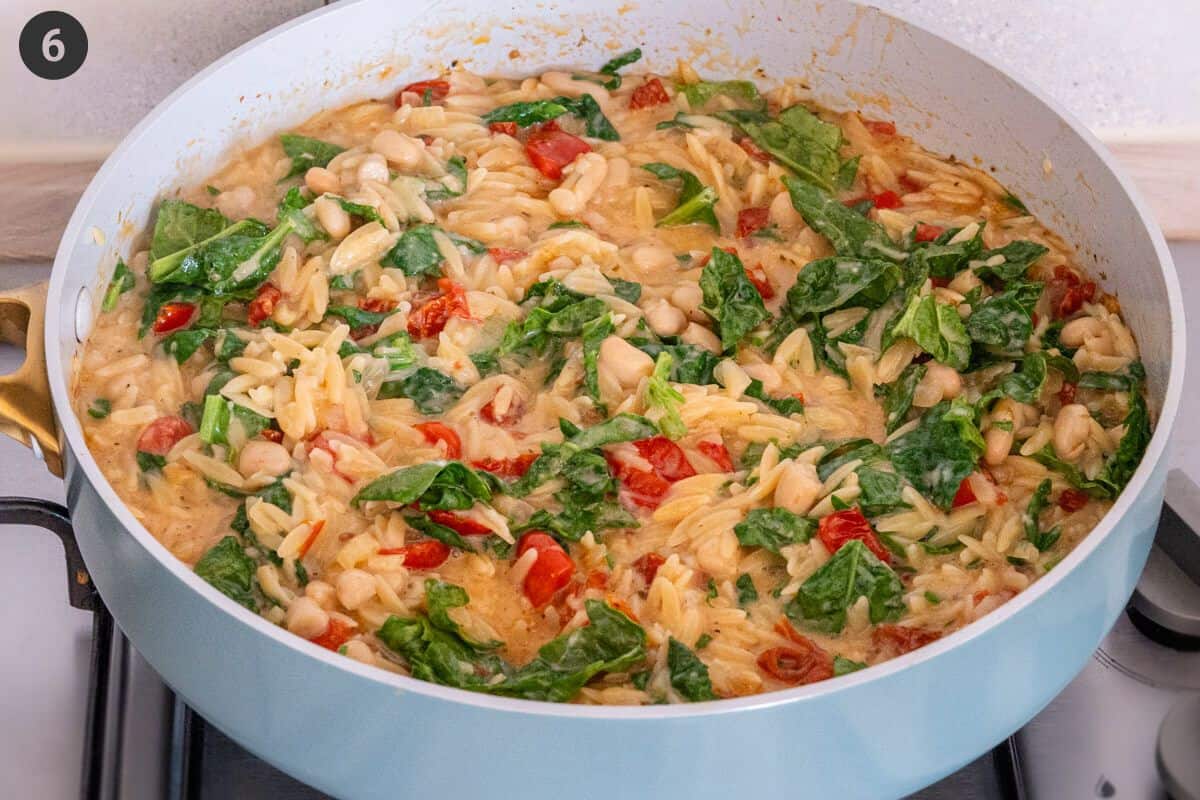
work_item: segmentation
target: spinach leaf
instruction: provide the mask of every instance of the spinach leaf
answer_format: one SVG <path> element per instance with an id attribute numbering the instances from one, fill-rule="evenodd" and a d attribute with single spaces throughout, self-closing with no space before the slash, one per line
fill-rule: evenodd
<path id="1" fill-rule="evenodd" d="M 600 298 L 590 297 L 574 302 L 561 303 L 556 300 L 533 308 L 522 322 L 511 322 L 505 331 L 498 349 L 498 355 L 502 356 L 514 353 L 530 353 L 541 356 L 561 346 L 563 339 L 583 335 L 584 327 L 596 320 L 610 317 L 607 305 Z"/>
<path id="2" fill-rule="evenodd" d="M 759 147 L 802 178 L 831 192 L 848 176 L 839 174 L 843 167 L 838 151 L 842 143 L 842 131 L 837 125 L 826 123 L 802 105 L 794 105 L 781 111 L 773 121 L 762 114 L 750 114 L 742 112 L 718 112 L 715 116 L 736 125 Z M 847 169 L 851 184 L 858 168 L 856 160 Z"/>
<path id="3" fill-rule="evenodd" d="M 425 199 L 430 202 L 440 202 L 461 196 L 467 188 L 468 176 L 465 159 L 459 154 L 448 159 L 447 168 L 449 176 L 457 187 L 453 189 L 451 184 L 447 184 L 444 177 L 436 188 L 426 190 Z"/>
<path id="4" fill-rule="evenodd" d="M 416 350 L 410 338 L 406 332 L 400 331 L 379 340 L 372 346 L 371 354 L 377 358 L 381 358 L 387 361 L 390 369 L 394 371 L 405 369 L 414 365 L 417 360 Z"/>
<path id="5" fill-rule="evenodd" d="M 473 641 L 462 631 L 461 626 L 450 617 L 449 611 L 455 608 L 466 607 L 469 603 L 469 594 L 460 586 L 428 577 L 424 583 L 427 614 L 432 624 L 439 629 L 455 634 L 475 648 L 485 650 L 494 649 L 503 645 L 502 641 L 492 640 L 484 642 Z"/>
<path id="6" fill-rule="evenodd" d="M 369 205 L 353 202 L 344 197 L 331 194 L 325 194 L 326 198 L 335 202 L 345 211 L 351 216 L 359 218 L 365 221 L 372 221 L 381 223 L 384 222 L 375 207 Z"/>
<path id="7" fill-rule="evenodd" d="M 435 231 L 444 233 L 455 245 L 472 253 L 479 254 L 486 251 L 486 247 L 476 241 L 441 230 L 433 225 L 418 225 L 407 230 L 401 235 L 391 250 L 381 259 L 380 265 L 399 268 L 407 276 L 440 275 L 440 268 L 444 258 L 434 237 Z"/>
<path id="8" fill-rule="evenodd" d="M 284 179 L 290 178 L 304 173 L 312 167 L 325 167 L 333 158 L 344 150 L 342 147 L 313 138 L 295 134 L 281 134 L 280 141 L 285 153 L 291 160 L 291 167 Z"/>
<path id="9" fill-rule="evenodd" d="M 465 390 L 457 381 L 435 369 L 428 367 L 419 367 L 404 378 L 385 382 L 379 389 L 377 399 L 406 398 L 412 399 L 418 410 L 425 416 L 429 416 L 443 413 L 460 398 Z"/>
<path id="10" fill-rule="evenodd" d="M 630 339 L 629 343 L 656 359 L 660 353 L 669 353 L 672 358 L 672 365 L 668 380 L 677 383 L 687 383 L 699 385 L 714 384 L 713 370 L 719 362 L 719 357 L 707 350 L 698 346 L 689 344 L 665 344 L 645 339 Z"/>
<path id="11" fill-rule="evenodd" d="M 126 265 L 123 260 L 118 260 L 111 279 L 104 296 L 101 307 L 102 312 L 109 312 L 115 309 L 121 295 L 134 288 L 136 281 L 132 272 Z"/>
<path id="12" fill-rule="evenodd" d="M 983 279 L 1004 282 L 1023 279 L 1032 265 L 1043 255 L 1048 252 L 1048 248 L 1030 241 L 1014 241 L 1001 247 L 986 251 L 979 256 L 980 265 L 975 267 L 976 274 Z M 999 263 L 990 263 L 1000 257 Z"/>
<path id="13" fill-rule="evenodd" d="M 187 249 L 219 234 L 231 224 L 217 209 L 207 209 L 179 200 L 163 200 L 157 212 L 150 250 L 150 261 L 155 261 L 167 255 Z"/>
<path id="14" fill-rule="evenodd" d="M 751 81 L 737 80 L 727 81 L 702 81 L 694 83 L 677 85 L 677 90 L 683 93 L 687 99 L 692 110 L 699 110 L 715 97 L 722 95 L 734 98 L 748 103 L 755 108 L 763 108 L 766 104 L 755 85 Z"/>
<path id="15" fill-rule="evenodd" d="M 1123 422 L 1125 430 L 1116 450 L 1106 461 L 1105 466 L 1097 477 L 1097 482 L 1112 487 L 1111 496 L 1116 497 L 1133 476 L 1151 439 L 1151 432 L 1149 414 L 1140 381 L 1136 379 L 1130 390 L 1130 401 L 1129 410 Z"/>
<path id="16" fill-rule="evenodd" d="M 668 379 L 674 359 L 669 352 L 660 352 L 657 358 L 653 372 L 647 383 L 645 391 L 645 402 L 648 409 L 660 409 L 662 413 L 658 421 L 659 427 L 664 435 L 673 440 L 681 439 L 687 432 L 687 428 L 682 419 L 679 410 L 685 399 L 681 393 L 669 385 Z"/>
<path id="17" fill-rule="evenodd" d="M 761 296 L 747 276 L 743 264 L 737 256 L 714 246 L 709 262 L 703 267 L 699 284 L 703 294 L 703 303 L 701 309 L 717 323 L 722 346 L 725 351 L 733 350 L 747 333 L 762 323 L 772 318 L 765 308 Z"/>
<path id="18" fill-rule="evenodd" d="M 1047 478 L 1038 485 L 1030 499 L 1022 518 L 1023 525 L 1026 537 L 1041 553 L 1047 550 L 1060 538 L 1062 528 L 1058 525 L 1046 532 L 1040 531 L 1039 516 L 1049 503 L 1049 496 L 1051 489 L 1051 481 Z"/>
<path id="19" fill-rule="evenodd" d="M 326 311 L 326 318 L 331 316 L 340 318 L 346 322 L 352 330 L 371 327 L 380 325 L 388 317 L 395 313 L 398 309 L 376 312 L 362 309 L 356 306 L 334 305 L 328 307 Z"/>
<path id="20" fill-rule="evenodd" d="M 215 335 L 216 331 L 204 328 L 191 328 L 173 332 L 165 337 L 161 342 L 164 352 L 174 357 L 178 364 L 182 364 L 190 358 L 207 340 Z"/>
<path id="21" fill-rule="evenodd" d="M 148 472 L 159 471 L 165 466 L 166 462 L 165 456 L 154 454 L 138 450 L 135 455 L 135 459 L 139 469 L 143 473 Z"/>
<path id="22" fill-rule="evenodd" d="M 907 508 L 908 504 L 902 498 L 903 481 L 899 475 L 870 467 L 862 466 L 857 471 L 861 493 L 857 502 L 865 516 L 874 517 L 889 513 L 900 508 Z"/>
<path id="23" fill-rule="evenodd" d="M 785 176 L 782 180 L 789 193 L 794 208 L 800 213 L 811 228 L 827 238 L 838 255 L 862 259 L 880 259 L 899 262 L 905 260 L 907 254 L 889 236 L 883 226 L 848 208 L 819 186 L 800 179 Z"/>
<path id="24" fill-rule="evenodd" d="M 642 293 L 642 285 L 637 282 L 624 280 L 619 278 L 609 277 L 608 279 L 613 286 L 614 294 L 629 303 L 636 304 L 640 298 Z"/>
<path id="25" fill-rule="evenodd" d="M 927 372 L 927 368 L 922 364 L 910 364 L 901 374 L 897 380 L 887 386 L 884 397 L 883 408 L 885 415 L 885 431 L 890 434 L 906 421 L 913 404 L 913 399 L 916 388 Z"/>
<path id="26" fill-rule="evenodd" d="M 537 510 L 525 524 L 513 529 L 514 535 L 529 530 L 539 530 L 547 532 L 562 542 L 578 542 L 589 532 L 598 535 L 601 531 L 611 529 L 629 529 L 638 527 L 637 519 L 617 503 L 605 499 L 585 505 L 568 506 L 556 514 L 544 509 Z"/>
<path id="27" fill-rule="evenodd" d="M 457 461 L 451 461 L 446 463 L 430 462 L 394 470 L 378 478 L 359 491 L 351 502 L 356 507 L 363 502 L 388 501 L 403 506 L 415 503 L 422 511 L 437 510 L 468 510 L 477 502 L 488 503 L 493 495 L 491 482 L 479 472 Z"/>
<path id="28" fill-rule="evenodd" d="M 450 547 L 457 548 L 468 552 L 474 550 L 472 546 L 465 538 L 452 528 L 435 522 L 429 516 L 422 514 L 404 515 L 405 523 L 411 528 L 418 531 L 427 537 L 437 540 Z"/>
<path id="29" fill-rule="evenodd" d="M 758 600 L 758 593 L 751 577 L 748 573 L 742 573 L 737 579 L 735 585 L 737 590 L 738 604 L 743 607 Z"/>
<path id="30" fill-rule="evenodd" d="M 95 399 L 87 411 L 88 415 L 97 420 L 106 418 L 110 415 L 112 407 L 111 400 L 101 397 Z"/>
<path id="31" fill-rule="evenodd" d="M 621 413 L 603 422 L 582 431 L 569 438 L 568 443 L 579 449 L 590 449 L 606 445 L 648 438 L 657 434 L 658 430 L 654 424 L 644 417 L 627 413 Z"/>
<path id="32" fill-rule="evenodd" d="M 887 261 L 832 257 L 809 262 L 800 272 L 794 284 L 787 292 L 786 303 L 790 314 L 798 320 L 809 314 L 826 312 L 844 307 L 857 306 L 876 308 L 884 304 L 900 284 L 901 270 L 894 264 Z"/>
<path id="33" fill-rule="evenodd" d="M 912 273 L 944 279 L 951 279 L 960 271 L 966 268 L 972 259 L 978 258 L 983 248 L 982 238 L 984 226 L 980 224 L 974 236 L 967 240 L 950 243 L 952 239 L 959 233 L 960 229 L 947 230 L 932 242 L 916 245 L 910 255 Z"/>
<path id="34" fill-rule="evenodd" d="M 833 660 L 834 677 L 837 677 L 864 669 L 868 666 L 866 663 L 854 661 L 843 657 L 837 654 Z"/>
<path id="35" fill-rule="evenodd" d="M 1102 391 L 1123 392 L 1133 391 L 1139 387 L 1144 379 L 1144 369 L 1140 362 L 1132 362 L 1126 373 L 1111 373 L 1091 371 L 1078 376 L 1076 381 L 1079 388 L 1084 388 Z"/>
<path id="36" fill-rule="evenodd" d="M 965 327 L 967 333 L 973 341 L 988 346 L 991 351 L 1005 356 L 1017 356 L 1021 354 L 1033 330 L 1032 317 L 1020 297 L 1012 292 L 1006 291 L 988 297 L 974 307 Z"/>
<path id="37" fill-rule="evenodd" d="M 774 397 L 767 394 L 760 380 L 753 379 L 744 391 L 745 396 L 758 400 L 779 414 L 785 416 L 789 416 L 793 414 L 802 414 L 804 410 L 804 403 L 797 397 Z"/>
<path id="38" fill-rule="evenodd" d="M 437 626 L 428 616 L 422 615 L 413 618 L 389 617 L 376 635 L 383 644 L 406 658 L 412 677 L 431 682 L 474 691 L 488 692 L 499 681 L 503 681 L 512 671 L 512 667 L 498 656 L 474 646 L 461 636 L 456 625 L 453 630 L 446 630 Z"/>
<path id="39" fill-rule="evenodd" d="M 897 438 L 887 446 L 886 451 L 897 472 L 933 503 L 943 509 L 949 509 L 961 481 L 974 470 L 985 448 L 983 440 L 975 422 L 975 409 L 960 398 L 950 403 L 944 401 L 925 412 L 917 428 Z"/>
<path id="40" fill-rule="evenodd" d="M 713 690 L 707 666 L 697 657 L 693 651 L 673 637 L 669 637 L 667 659 L 670 683 L 679 695 L 690 702 L 696 702 L 718 699 Z"/>
<path id="41" fill-rule="evenodd" d="M 639 47 L 619 55 L 608 61 L 598 70 L 599 75 L 608 77 L 608 80 L 599 80 L 583 75 L 572 75 L 574 80 L 583 80 L 598 83 L 611 91 L 618 89 L 622 84 L 622 77 L 617 73 L 620 69 L 641 59 L 642 53 Z"/>
<path id="42" fill-rule="evenodd" d="M 735 526 L 734 531 L 740 545 L 748 547 L 762 547 L 779 556 L 782 547 L 789 545 L 806 543 L 816 531 L 817 525 L 815 520 L 794 513 L 784 508 L 769 508 L 767 509 L 754 509 L 748 512 L 746 519 Z"/>
<path id="43" fill-rule="evenodd" d="M 982 400 L 987 402 L 995 398 L 1006 396 L 1025 404 L 1038 404 L 1047 374 L 1047 357 L 1042 351 L 1025 355 L 1020 364 L 1019 370 L 1004 376 L 999 382 L 996 389 L 986 395 Z"/>
<path id="44" fill-rule="evenodd" d="M 840 633 L 845 626 L 847 610 L 860 597 L 867 596 L 869 604 L 869 619 L 872 624 L 898 620 L 904 612 L 903 586 L 896 574 L 869 551 L 862 541 L 854 539 L 843 544 L 833 556 L 802 584 L 795 597 L 785 608 L 785 613 L 794 623 L 828 635 Z"/>
<path id="45" fill-rule="evenodd" d="M 508 486 L 507 493 L 516 497 L 524 497 L 545 482 L 561 475 L 567 478 L 572 471 L 567 465 L 583 451 L 589 451 L 605 445 L 648 438 L 658 433 L 657 427 L 644 417 L 623 413 L 585 430 L 573 429 L 563 444 L 542 444 L 542 453 L 523 476 Z"/>
<path id="46" fill-rule="evenodd" d="M 584 121 L 587 136 L 597 138 L 606 141 L 619 141 L 620 137 L 618 133 L 611 123 L 603 113 L 595 98 L 589 94 L 583 94 L 571 102 L 570 109 L 573 115 Z"/>
<path id="47" fill-rule="evenodd" d="M 228 227 L 215 236 L 183 250 L 175 252 L 154 261 L 149 265 L 148 276 L 153 283 L 168 283 L 195 286 L 213 295 L 228 295 L 253 290 L 266 279 L 278 261 L 283 240 L 293 230 L 293 223 L 287 219 L 273 230 L 254 220 L 242 220 Z"/>
<path id="48" fill-rule="evenodd" d="M 600 396 L 598 361 L 600 348 L 604 340 L 616 330 L 610 314 L 605 314 L 583 324 L 581 331 L 584 371 L 584 385 L 588 394 L 593 400 L 597 408 L 603 410 L 604 406 Z"/>
<path id="49" fill-rule="evenodd" d="M 196 564 L 194 570 L 197 575 L 231 599 L 248 609 L 257 613 L 258 608 L 254 593 L 256 583 L 254 578 L 255 563 L 245 552 L 235 536 L 226 536 L 204 554 Z"/>
<path id="50" fill-rule="evenodd" d="M 659 220 L 655 227 L 682 225 L 696 223 L 706 223 L 719 232 L 720 226 L 713 209 L 719 198 L 713 188 L 704 185 L 692 172 L 679 169 L 664 163 L 656 162 L 645 164 L 642 168 L 663 180 L 681 179 L 681 189 L 676 208 Z"/>
<path id="51" fill-rule="evenodd" d="M 883 448 L 872 440 L 865 438 L 846 439 L 831 447 L 821 458 L 817 463 L 818 475 L 821 481 L 825 481 L 842 466 L 851 462 L 859 460 L 869 463 L 880 460 L 883 456 L 884 452 Z"/>
<path id="52" fill-rule="evenodd" d="M 482 116 L 482 121 L 486 124 L 501 122 L 514 122 L 521 128 L 549 121 L 565 114 L 569 114 L 578 118 L 584 122 L 588 136 L 608 141 L 619 141 L 619 134 L 604 115 L 594 97 L 588 94 L 583 94 L 576 98 L 558 97 L 548 100 L 515 103 L 495 109 Z"/>
<path id="53" fill-rule="evenodd" d="M 898 337 L 909 337 L 937 361 L 960 371 L 965 370 L 970 362 L 971 340 L 957 311 L 954 306 L 938 302 L 931 294 L 923 297 L 914 296 L 891 327 L 887 339 Z"/>

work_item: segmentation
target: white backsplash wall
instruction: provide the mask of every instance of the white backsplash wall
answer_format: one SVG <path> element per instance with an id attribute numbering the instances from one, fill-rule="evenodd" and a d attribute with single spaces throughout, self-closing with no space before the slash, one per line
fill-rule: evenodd
<path id="1" fill-rule="evenodd" d="M 0 160 L 71 147 L 88 155 L 116 141 L 170 91 L 218 57 L 280 23 L 321 5 L 323 0 L 54 0 L 1 0 L 0 13 Z M 1132 9 L 1125 0 L 922 0 L 873 0 L 878 6 L 948 33 L 1005 67 L 1036 82 L 1095 129 L 1200 127 L 1200 51 L 1192 41 L 1200 25 L 1200 3 L 1195 0 L 1151 0 Z M 79 72 L 59 82 L 34 78 L 24 67 L 15 45 L 21 28 L 28 19 L 49 7 L 70 13 L 80 21 L 89 35 L 89 57 Z M 397 23 L 412 16 L 412 0 L 395 0 Z"/>

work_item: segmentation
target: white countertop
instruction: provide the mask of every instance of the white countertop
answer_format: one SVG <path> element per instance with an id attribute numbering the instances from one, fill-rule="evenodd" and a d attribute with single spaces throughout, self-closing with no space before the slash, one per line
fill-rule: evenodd
<path id="1" fill-rule="evenodd" d="M 1037 82 L 1095 129 L 1176 127 L 1200 124 L 1200 51 L 1190 40 L 1200 25 L 1200 2 L 1159 0 L 1133 9 L 1117 0 L 1066 0 L 997 4 L 989 0 L 877 0 L 878 6 L 959 34 L 968 45 Z M 0 107 L 5 111 L 0 141 L 33 143 L 59 137 L 82 142 L 116 139 L 168 92 L 215 57 L 294 14 L 319 5 L 319 0 L 213 0 L 207 3 L 149 0 L 72 0 L 55 4 L 82 20 L 92 40 L 88 63 L 77 75 L 52 85 L 30 79 L 10 46 L 0 57 Z M 62 552 L 56 538 L 39 529 L 19 527 L 5 530 L 7 558 L 0 560 L 0 620 L 6 644 L 0 672 L 0 797 L 75 798 L 78 791 L 91 615 L 67 606 Z M 63 501 L 63 488 L 27 450 L 0 436 L 0 495 L 26 495 Z M 1200 484 L 1200 416 L 1185 413 L 1178 422 L 1173 461 Z M 1172 246 L 1190 311 L 1200 316 L 1200 244 Z M 0 14 L 0 40 L 13 43 L 24 20 L 44 7 L 40 0 L 8 0 Z M 0 289 L 44 278 L 49 266 L 0 266 Z M 0 371 L 8 371 L 20 359 L 20 351 L 0 345 Z M 1188 374 L 1185 397 L 1200 397 L 1200 370 Z M 1200 354 L 1200 324 L 1189 330 L 1191 352 Z"/>

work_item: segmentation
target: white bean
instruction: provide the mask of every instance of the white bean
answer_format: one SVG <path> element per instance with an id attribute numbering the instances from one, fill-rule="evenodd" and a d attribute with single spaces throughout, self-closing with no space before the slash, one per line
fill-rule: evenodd
<path id="1" fill-rule="evenodd" d="M 322 167 L 311 167 L 305 174 L 305 185 L 317 196 L 327 193 L 338 194 L 341 190 L 341 182 L 336 173 Z"/>
<path id="2" fill-rule="evenodd" d="M 371 149 L 404 171 L 414 168 L 420 164 L 425 146 L 423 141 L 391 129 L 385 129 L 376 134 L 371 143 Z"/>
<path id="3" fill-rule="evenodd" d="M 255 439 L 248 442 L 242 448 L 238 461 L 238 468 L 242 475 L 248 477 L 258 473 L 262 473 L 273 476 L 279 476 L 289 471 L 293 465 L 290 453 L 281 445 L 271 441 Z"/>
<path id="4" fill-rule="evenodd" d="M 656 299 L 648 302 L 644 309 L 646 321 L 655 334 L 662 336 L 677 336 L 688 326 L 688 320 L 684 313 L 671 303 L 663 299 Z"/>
<path id="5" fill-rule="evenodd" d="M 315 601 L 323 608 L 328 610 L 332 607 L 336 596 L 335 591 L 333 586 L 326 582 L 321 580 L 311 580 L 305 587 L 305 596 Z"/>
<path id="6" fill-rule="evenodd" d="M 651 357 L 618 336 L 610 336 L 601 343 L 598 363 L 599 369 L 612 377 L 619 384 L 624 387 L 635 387 L 641 379 L 648 376 L 653 372 L 654 362 Z"/>
<path id="7" fill-rule="evenodd" d="M 1089 339 L 1105 335 L 1107 328 L 1103 321 L 1093 317 L 1081 317 L 1064 324 L 1059 337 L 1064 344 L 1073 348 L 1082 347 Z"/>
<path id="8" fill-rule="evenodd" d="M 697 283 L 683 283 L 673 291 L 670 298 L 672 303 L 683 311 L 691 320 L 699 322 L 704 321 L 707 317 L 701 309 L 703 301 L 703 295 L 702 291 Z"/>
<path id="9" fill-rule="evenodd" d="M 356 171 L 357 181 L 361 184 L 371 181 L 382 183 L 388 183 L 390 176 L 387 163 L 384 157 L 378 154 L 371 154 L 362 160 Z"/>
<path id="10" fill-rule="evenodd" d="M 375 658 L 374 652 L 371 647 L 361 640 L 356 639 L 347 642 L 344 646 L 343 654 L 348 657 L 365 664 L 375 664 Z"/>
<path id="11" fill-rule="evenodd" d="M 321 635 L 326 631 L 329 623 L 329 615 L 316 601 L 308 597 L 299 597 L 289 605 L 285 617 L 285 624 L 288 630 L 306 639 L 311 639 Z"/>
<path id="12" fill-rule="evenodd" d="M 344 571 L 337 578 L 336 587 L 338 600 L 342 606 L 349 610 L 355 610 L 373 598 L 376 592 L 376 584 L 372 575 L 366 571 L 354 568 Z"/>
<path id="13" fill-rule="evenodd" d="M 781 474 L 775 489 L 774 504 L 797 514 L 805 514 L 812 508 L 819 496 L 823 485 L 813 464 L 793 462 L 782 467 Z"/>
<path id="14" fill-rule="evenodd" d="M 336 240 L 342 239 L 347 236 L 350 231 L 351 220 L 349 215 L 336 201 L 326 197 L 319 197 L 314 204 L 315 213 L 318 221 L 330 236 Z"/>
<path id="15" fill-rule="evenodd" d="M 601 154 L 592 152 L 583 154 L 565 169 L 566 177 L 560 186 L 550 192 L 547 199 L 560 217 L 572 217 L 581 213 L 604 181 L 608 171 L 607 161 Z"/>
<path id="16" fill-rule="evenodd" d="M 1065 460 L 1075 460 L 1083 453 L 1091 426 L 1092 418 L 1086 406 L 1077 403 L 1064 406 L 1060 411 L 1054 422 L 1053 431 L 1053 442 L 1056 455 Z"/>
<path id="17" fill-rule="evenodd" d="M 962 392 L 962 382 L 961 377 L 956 370 L 947 366 L 934 362 L 927 364 L 926 374 L 918 384 L 914 392 L 913 404 L 918 407 L 927 408 L 934 406 L 939 402 L 957 397 Z"/>
<path id="18" fill-rule="evenodd" d="M 985 443 L 985 453 L 984 457 L 987 464 L 991 466 L 996 466 L 1004 462 L 1011 450 L 1015 436 L 1012 431 L 997 427 L 993 427 L 988 429 L 984 435 Z"/>
<path id="19" fill-rule="evenodd" d="M 723 350 L 720 339 L 710 330 L 706 326 L 691 322 L 680 337 L 683 342 L 701 347 L 719 355 Z"/>

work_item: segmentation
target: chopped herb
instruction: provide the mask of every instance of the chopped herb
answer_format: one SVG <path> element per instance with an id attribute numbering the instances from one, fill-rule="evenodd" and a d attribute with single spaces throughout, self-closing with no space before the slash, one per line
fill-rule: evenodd
<path id="1" fill-rule="evenodd" d="M 110 400 L 106 398 L 101 397 L 95 399 L 87 411 L 88 415 L 95 419 L 105 419 L 111 412 L 112 405 Z"/>
<path id="2" fill-rule="evenodd" d="M 738 604 L 743 607 L 758 600 L 758 593 L 751 577 L 748 573 L 743 573 L 737 578 L 735 586 L 737 590 Z"/>
<path id="3" fill-rule="evenodd" d="M 664 163 L 656 162 L 643 165 L 643 168 L 663 180 L 681 179 L 681 189 L 676 208 L 658 221 L 657 227 L 683 225 L 695 223 L 707 224 L 719 232 L 720 226 L 713 209 L 719 198 L 715 190 L 703 184 L 692 172 L 679 169 Z"/>

